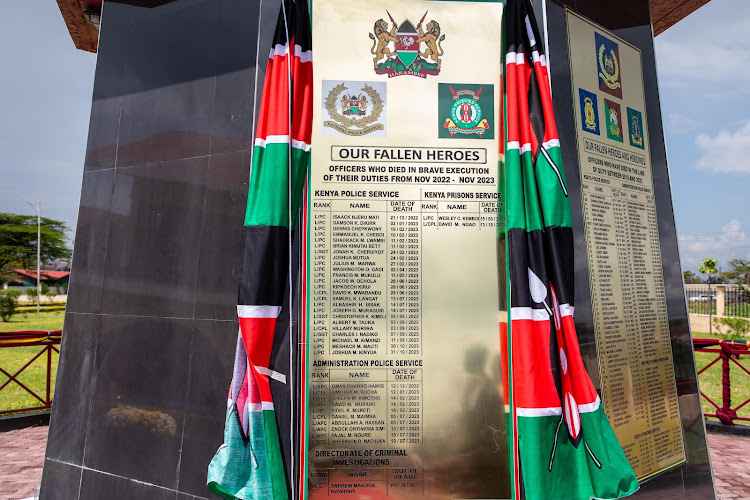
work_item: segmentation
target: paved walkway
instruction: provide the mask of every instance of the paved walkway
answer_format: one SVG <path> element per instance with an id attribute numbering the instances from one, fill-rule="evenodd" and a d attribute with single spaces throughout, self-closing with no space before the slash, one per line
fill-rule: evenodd
<path id="1" fill-rule="evenodd" d="M 729 499 L 750 499 L 750 469 L 747 465 L 750 461 L 750 437 L 742 437 L 720 434 L 709 433 L 708 438 L 714 476 L 717 498 L 722 500 Z"/>
<path id="2" fill-rule="evenodd" d="M 48 426 L 40 426 L 0 433 L 0 498 L 10 500 L 17 500 L 35 496 L 36 487 L 40 484 L 47 438 Z"/>
<path id="3" fill-rule="evenodd" d="M 0 499 L 17 500 L 33 497 L 36 487 L 40 483 L 48 426 L 42 426 L 0 433 Z M 750 436 L 745 438 L 719 434 L 709 434 L 709 443 L 717 493 L 717 498 L 721 500 L 750 499 L 750 442 Z"/>

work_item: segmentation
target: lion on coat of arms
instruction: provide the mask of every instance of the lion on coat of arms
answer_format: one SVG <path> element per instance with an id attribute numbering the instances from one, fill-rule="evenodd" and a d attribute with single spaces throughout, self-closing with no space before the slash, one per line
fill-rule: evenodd
<path id="1" fill-rule="evenodd" d="M 370 32 L 369 36 L 373 41 L 373 46 L 370 52 L 375 55 L 373 61 L 375 65 L 382 59 L 397 55 L 392 51 L 388 47 L 389 42 L 394 41 L 394 43 L 398 39 L 394 36 L 397 28 L 394 22 L 389 33 L 388 28 L 388 23 L 381 18 L 375 22 L 373 30 L 374 34 Z"/>
<path id="2" fill-rule="evenodd" d="M 425 33 L 422 28 L 422 23 L 420 22 L 417 26 L 419 37 L 416 41 L 417 43 L 424 42 L 427 47 L 424 52 L 419 52 L 419 55 L 424 58 L 430 57 L 437 65 L 437 70 L 440 70 L 441 64 L 440 57 L 444 55 L 440 42 L 445 41 L 445 35 L 441 35 L 441 31 L 439 23 L 432 19 L 427 25 L 427 32 Z"/>

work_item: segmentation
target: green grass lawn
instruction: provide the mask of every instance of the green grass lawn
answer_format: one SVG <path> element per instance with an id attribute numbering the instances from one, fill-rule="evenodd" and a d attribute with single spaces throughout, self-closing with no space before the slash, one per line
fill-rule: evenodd
<path id="1" fill-rule="evenodd" d="M 0 322 L 0 332 L 35 330 L 48 331 L 61 330 L 65 311 L 37 312 L 19 313 L 13 316 L 9 322 Z M 0 367 L 8 373 L 13 374 L 41 350 L 41 346 L 0 348 Z M 46 390 L 47 354 L 45 353 L 37 359 L 18 376 L 19 380 L 28 387 L 38 393 L 44 398 Z M 25 407 L 41 405 L 39 401 L 14 382 L 0 390 L 0 411 Z M 58 354 L 52 351 L 51 388 L 53 394 L 58 361 Z M 0 385 L 4 384 L 9 378 L 0 372 Z"/>
<path id="2" fill-rule="evenodd" d="M 0 332 L 30 330 L 52 331 L 62 329 L 64 310 L 38 313 L 21 313 L 14 316 L 10 322 L 0 322 Z M 40 346 L 27 347 L 0 348 L 0 367 L 12 374 L 40 351 Z M 0 391 L 0 411 L 16 408 L 36 406 L 39 402 L 14 382 Z M 39 358 L 18 377 L 21 381 L 36 392 L 44 394 L 46 382 L 46 354 Z M 750 375 L 745 373 L 732 362 L 729 368 L 732 384 L 732 408 L 750 397 Z M 721 365 L 720 361 L 699 376 L 700 389 L 721 406 Z M 696 358 L 698 370 L 707 365 L 717 355 L 697 352 Z M 53 392 L 59 354 L 53 352 L 51 387 Z M 715 409 L 706 400 L 702 399 L 704 413 L 714 413 Z M 750 403 L 739 410 L 739 415 L 750 418 Z M 707 333 L 693 332 L 694 338 L 711 338 Z M 739 360 L 750 369 L 750 355 Z M 0 373 L 0 386 L 9 378 Z"/>
<path id="3" fill-rule="evenodd" d="M 722 388 L 721 359 L 699 376 L 700 389 L 718 405 L 722 406 Z M 730 360 L 731 402 L 731 407 L 734 408 L 741 403 L 750 398 L 750 376 Z M 700 370 L 716 358 L 719 354 L 695 352 L 697 369 Z M 715 408 L 702 397 L 703 413 L 715 413 Z M 750 403 L 738 411 L 738 416 L 750 418 Z M 741 356 L 738 361 L 750 370 L 750 355 Z M 715 335 L 711 336 L 707 333 L 693 332 L 693 338 L 720 338 Z M 714 418 L 706 418 L 710 421 L 719 421 Z"/>

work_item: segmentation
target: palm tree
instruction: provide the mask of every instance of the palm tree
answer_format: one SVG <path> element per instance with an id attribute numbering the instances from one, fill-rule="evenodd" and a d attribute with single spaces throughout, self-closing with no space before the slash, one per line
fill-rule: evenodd
<path id="1" fill-rule="evenodd" d="M 712 258 L 706 258 L 702 260 L 702 265 L 698 267 L 698 271 L 703 274 L 708 274 L 708 290 L 709 312 L 709 334 L 712 335 L 712 319 L 713 301 L 711 291 L 711 274 L 715 274 L 718 272 L 716 267 L 717 265 L 717 260 Z"/>

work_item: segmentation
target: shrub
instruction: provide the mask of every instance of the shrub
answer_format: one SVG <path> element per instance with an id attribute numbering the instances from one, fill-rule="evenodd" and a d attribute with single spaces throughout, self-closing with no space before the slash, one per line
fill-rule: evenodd
<path id="1" fill-rule="evenodd" d="M 8 322 L 16 311 L 17 301 L 20 294 L 20 290 L 2 290 L 0 293 L 0 318 L 4 322 Z"/>
<path id="2" fill-rule="evenodd" d="M 750 320 L 737 317 L 721 317 L 719 318 L 714 318 L 713 323 L 720 335 L 725 340 L 737 339 L 746 336 L 750 331 Z"/>
<path id="3" fill-rule="evenodd" d="M 36 304 L 38 296 L 37 295 L 37 290 L 38 289 L 29 287 L 24 290 L 26 297 L 27 295 L 27 300 L 33 304 Z"/>
<path id="4" fill-rule="evenodd" d="M 49 303 L 52 303 L 57 294 L 55 291 L 49 291 L 44 294 L 46 298 Z"/>

